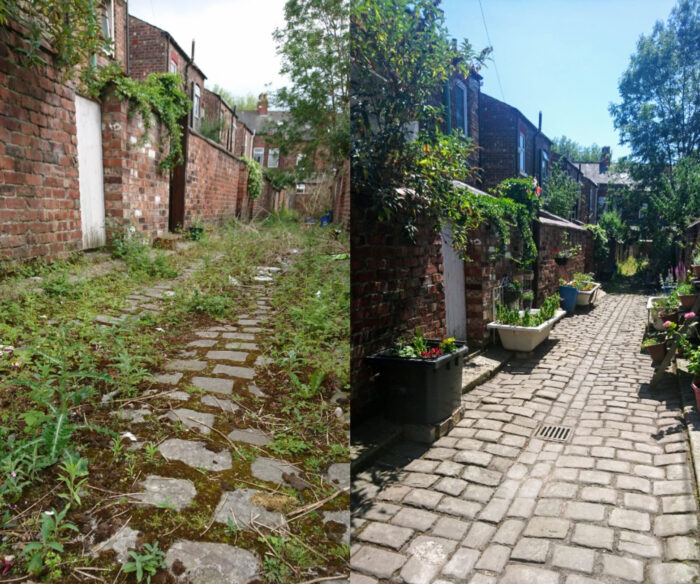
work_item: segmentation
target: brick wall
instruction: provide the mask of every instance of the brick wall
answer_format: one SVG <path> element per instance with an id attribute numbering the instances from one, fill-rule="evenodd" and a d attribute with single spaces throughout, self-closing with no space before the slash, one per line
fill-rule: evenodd
<path id="1" fill-rule="evenodd" d="M 423 220 L 416 237 L 416 244 L 409 243 L 398 228 L 389 222 L 378 222 L 373 212 L 354 203 L 352 210 L 351 259 L 352 280 L 351 285 L 351 376 L 353 421 L 371 414 L 373 400 L 376 396 L 376 389 L 371 380 L 371 370 L 363 358 L 387 347 L 401 336 L 411 336 L 420 326 L 427 337 L 442 338 L 445 334 L 445 308 L 441 238 L 432 228 L 432 221 Z"/>
<path id="2" fill-rule="evenodd" d="M 7 27 L 0 27 L 0 159 L 0 258 L 21 259 L 40 256 L 55 257 L 64 255 L 82 247 L 78 179 L 74 92 L 71 87 L 61 83 L 55 70 L 48 65 L 34 69 L 25 68 L 18 61 L 18 54 L 12 48 L 20 43 L 16 34 Z M 45 54 L 45 58 L 50 61 L 52 56 Z"/>
<path id="3" fill-rule="evenodd" d="M 515 110 L 481 92 L 479 103 L 479 126 L 480 164 L 482 171 L 482 179 L 479 188 L 486 190 L 492 189 L 504 179 L 516 176 L 517 132 Z"/>
<path id="4" fill-rule="evenodd" d="M 139 115 L 129 115 L 129 103 L 118 100 L 111 91 L 104 98 L 102 108 L 103 159 L 105 178 L 105 214 L 119 223 L 132 225 L 150 239 L 162 236 L 168 229 L 169 195 L 169 173 L 159 171 L 158 165 L 168 148 L 167 132 L 158 124 L 154 124 L 145 138 L 143 125 Z"/>
<path id="5" fill-rule="evenodd" d="M 540 222 L 536 224 L 535 234 L 538 248 L 538 258 L 536 264 L 536 275 L 537 287 L 535 293 L 535 304 L 540 305 L 546 297 L 557 292 L 560 278 L 571 281 L 574 273 L 591 271 L 592 263 L 592 238 L 588 231 L 573 224 L 566 226 Z M 575 257 L 569 258 L 566 264 L 561 266 L 556 263 L 554 258 L 556 251 L 564 248 L 563 242 L 564 232 L 568 233 L 569 246 L 582 245 L 582 251 Z"/>
<path id="6" fill-rule="evenodd" d="M 129 16 L 130 56 L 129 62 L 130 76 L 137 80 L 143 79 L 150 73 L 168 71 L 166 61 L 168 54 L 168 42 L 163 31 L 133 16 Z"/>
<path id="7" fill-rule="evenodd" d="M 239 184 L 245 186 L 247 179 L 247 169 L 244 173 L 245 164 L 226 151 L 226 149 L 191 130 L 189 140 L 187 167 L 185 215 L 185 225 L 190 224 L 196 216 L 207 222 L 219 222 L 236 216 L 239 193 Z"/>

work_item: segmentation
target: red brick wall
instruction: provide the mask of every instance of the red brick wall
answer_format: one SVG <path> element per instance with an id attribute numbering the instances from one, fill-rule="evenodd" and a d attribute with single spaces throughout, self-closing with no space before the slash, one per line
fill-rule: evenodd
<path id="1" fill-rule="evenodd" d="M 481 92 L 479 104 L 479 126 L 480 166 L 482 170 L 482 180 L 479 188 L 486 190 L 492 189 L 503 180 L 516 175 L 517 133 L 516 117 L 513 109 L 482 93 Z"/>
<path id="2" fill-rule="evenodd" d="M 411 336 L 420 326 L 427 337 L 442 338 L 445 334 L 445 308 L 441 238 L 432 228 L 432 222 L 426 219 L 419 228 L 415 244 L 409 243 L 398 228 L 389 222 L 378 222 L 374 213 L 355 204 L 352 209 L 351 256 L 351 343 L 352 349 L 351 368 L 352 401 L 353 421 L 368 414 L 377 391 L 371 380 L 371 370 L 365 362 L 364 357 L 387 347 L 401 336 Z"/>
<path id="3" fill-rule="evenodd" d="M 538 258 L 536 263 L 537 285 L 535 300 L 535 305 L 540 305 L 546 297 L 558 291 L 559 279 L 571 280 L 574 273 L 591 271 L 592 259 L 592 239 L 590 234 L 587 230 L 573 226 L 567 227 L 539 223 L 536 227 L 537 235 Z M 578 244 L 582 246 L 581 252 L 575 257 L 569 258 L 566 264 L 561 266 L 556 263 L 554 257 L 556 251 L 565 247 L 562 243 L 564 232 L 568 233 L 569 247 Z"/>
<path id="4" fill-rule="evenodd" d="M 6 27 L 0 27 L 0 160 L 0 258 L 21 259 L 40 256 L 55 257 L 63 255 L 82 247 L 78 180 L 74 92 L 71 87 L 61 83 L 57 74 L 49 65 L 30 70 L 19 63 L 18 54 L 12 48 L 20 43 L 16 34 Z M 45 53 L 44 58 L 50 61 L 51 56 Z"/>
<path id="5" fill-rule="evenodd" d="M 191 130 L 189 140 L 187 167 L 185 215 L 185 225 L 189 224 L 198 217 L 207 222 L 219 222 L 236 216 L 239 185 L 246 185 L 247 171 L 243 172 L 245 164 L 233 156 L 222 147 Z"/>
<path id="6" fill-rule="evenodd" d="M 103 158 L 105 178 L 105 213 L 119 223 L 127 223 L 134 226 L 150 239 L 162 236 L 168 229 L 169 195 L 169 173 L 159 171 L 158 165 L 168 148 L 167 132 L 158 124 L 153 125 L 146 139 L 142 139 L 144 131 L 139 115 L 129 116 L 128 103 L 120 101 L 110 92 L 104 99 L 102 108 L 103 136 Z"/>
<path id="7" fill-rule="evenodd" d="M 129 16 L 130 55 L 129 60 L 129 73 L 132 78 L 139 80 L 144 78 L 151 73 L 168 71 L 166 64 L 166 57 L 168 53 L 168 42 L 163 31 L 133 16 Z"/>
<path id="8" fill-rule="evenodd" d="M 350 218 L 351 214 L 350 205 L 350 174 L 349 162 L 346 162 L 342 176 L 338 196 L 336 199 L 333 211 L 333 222 L 343 227 L 346 231 L 350 231 Z"/>

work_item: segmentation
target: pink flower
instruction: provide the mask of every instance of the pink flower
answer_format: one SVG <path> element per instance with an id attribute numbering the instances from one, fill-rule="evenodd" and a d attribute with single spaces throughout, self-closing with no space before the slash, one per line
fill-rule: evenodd
<path id="1" fill-rule="evenodd" d="M 672 324 L 671 321 L 666 321 L 663 323 L 663 327 L 665 328 L 669 328 L 671 325 Z"/>
<path id="2" fill-rule="evenodd" d="M 688 320 L 695 318 L 696 314 L 693 312 L 687 312 L 689 313 L 685 313 L 684 317 L 687 321 Z"/>

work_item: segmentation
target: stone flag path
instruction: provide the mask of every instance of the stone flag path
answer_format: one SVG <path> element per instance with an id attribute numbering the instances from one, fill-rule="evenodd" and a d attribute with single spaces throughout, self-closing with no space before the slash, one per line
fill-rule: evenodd
<path id="1" fill-rule="evenodd" d="M 399 445 L 353 481 L 353 545 L 351 551 L 351 584 L 374 584 L 380 581 L 413 584 L 588 584 L 605 583 L 686 584 L 700 581 L 696 486 L 688 457 L 688 437 L 682 421 L 677 380 L 668 374 L 653 391 L 647 387 L 653 373 L 648 356 L 638 353 L 646 319 L 645 298 L 633 295 L 607 296 L 592 311 L 564 319 L 556 326 L 548 342 L 529 359 L 512 361 L 499 375 L 464 396 L 465 418 L 445 437 L 430 446 L 407 443 Z M 564 443 L 535 438 L 540 423 L 571 427 L 571 437 Z"/>
<path id="2" fill-rule="evenodd" d="M 236 398 L 246 393 L 264 399 L 268 398 L 255 384 L 256 367 L 266 363 L 266 358 L 260 354 L 259 340 L 265 335 L 265 323 L 272 310 L 267 292 L 281 268 L 261 266 L 252 293 L 257 296 L 255 309 L 249 314 L 239 315 L 231 325 L 209 327 L 194 331 L 196 338 L 185 349 L 165 364 L 165 371 L 155 376 L 159 392 L 176 405 L 160 419 L 167 423 L 181 425 L 192 431 L 192 439 L 169 438 L 160 443 L 158 453 L 168 461 L 180 461 L 191 468 L 211 473 L 229 470 L 233 465 L 232 453 L 237 444 L 263 447 L 274 438 L 255 427 L 235 429 L 224 434 L 219 429 L 226 415 L 239 409 Z M 243 584 L 262 580 L 262 559 L 257 552 L 222 543 L 179 540 L 166 551 L 166 564 L 178 581 L 193 584 Z M 283 513 L 268 510 L 270 499 L 282 486 L 289 487 L 295 476 L 301 477 L 301 471 L 288 461 L 260 455 L 250 462 L 250 475 L 270 489 L 240 488 L 223 492 L 209 523 L 232 524 L 243 530 L 284 529 L 287 519 Z M 133 505 L 165 506 L 180 511 L 191 507 L 197 492 L 193 481 L 175 476 L 149 475 L 137 484 L 141 491 L 130 496 Z M 132 315 L 165 310 L 163 300 L 174 295 L 174 281 L 160 284 L 129 296 L 127 312 L 119 317 L 100 316 L 96 319 L 106 326 L 116 324 Z M 140 533 L 126 524 L 108 540 L 97 544 L 93 553 L 114 550 L 120 563 L 129 560 L 128 550 L 137 548 Z M 137 438 L 138 425 L 157 414 L 148 407 L 117 410 L 114 414 L 130 422 Z M 324 478 L 339 489 L 349 486 L 349 464 L 332 464 Z M 319 512 L 322 523 L 333 522 L 344 531 L 343 542 L 349 543 L 350 512 Z M 216 436 L 222 447 L 213 450 L 197 438 L 202 435 Z M 198 396 L 184 390 L 188 385 L 203 390 Z M 338 584 L 348 583 L 346 578 L 326 581 Z M 147 541 L 158 538 L 158 534 L 147 534 Z M 195 266 L 184 273 L 186 277 L 196 270 Z"/>

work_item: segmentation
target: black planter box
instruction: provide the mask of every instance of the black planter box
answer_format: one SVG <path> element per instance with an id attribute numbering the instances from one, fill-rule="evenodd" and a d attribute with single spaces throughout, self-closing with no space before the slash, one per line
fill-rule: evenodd
<path id="1" fill-rule="evenodd" d="M 385 416 L 390 420 L 410 424 L 432 424 L 445 420 L 460 406 L 462 389 L 462 371 L 468 351 L 466 344 L 457 342 L 458 350 L 433 359 L 406 358 L 389 355 L 387 351 L 373 355 L 367 358 L 378 374 L 377 382 L 381 389 Z M 438 346 L 438 341 L 429 341 L 429 347 Z"/>

